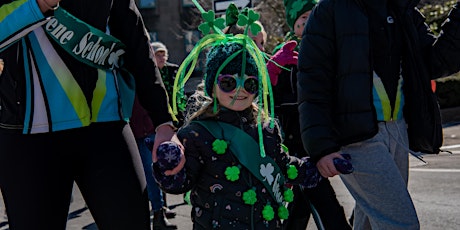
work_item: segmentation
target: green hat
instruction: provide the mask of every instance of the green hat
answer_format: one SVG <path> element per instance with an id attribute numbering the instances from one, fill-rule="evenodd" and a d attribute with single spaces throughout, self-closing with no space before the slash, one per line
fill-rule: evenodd
<path id="1" fill-rule="evenodd" d="M 210 96 L 212 96 L 212 92 L 216 79 L 219 70 L 224 63 L 226 63 L 220 73 L 231 74 L 240 74 L 241 72 L 243 59 L 243 55 L 242 53 L 232 58 L 234 59 L 229 59 L 233 54 L 246 48 L 241 44 L 229 41 L 229 42 L 219 44 L 211 48 L 207 56 L 206 68 L 207 68 L 206 72 L 205 89 L 206 93 Z M 246 51 L 246 61 L 245 74 L 252 76 L 258 76 L 258 68 L 256 63 L 252 56 Z"/>
<path id="2" fill-rule="evenodd" d="M 294 24 L 297 19 L 304 13 L 308 11 L 313 9 L 313 8 L 318 2 L 318 0 L 284 0 L 284 4 L 286 13 L 286 17 L 287 23 L 290 27 L 292 29 L 294 28 Z"/>

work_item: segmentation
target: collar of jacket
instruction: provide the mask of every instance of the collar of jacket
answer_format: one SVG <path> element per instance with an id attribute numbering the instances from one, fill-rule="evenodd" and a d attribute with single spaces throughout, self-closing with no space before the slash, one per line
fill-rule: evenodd
<path id="1" fill-rule="evenodd" d="M 416 7 L 419 4 L 420 0 L 356 0 L 354 1 L 368 13 L 368 9 L 375 9 L 379 10 L 378 7 L 383 7 L 387 6 L 388 1 L 390 5 L 394 6 L 394 10 L 396 10 L 400 13 L 406 12 L 408 9 L 412 9 Z"/>

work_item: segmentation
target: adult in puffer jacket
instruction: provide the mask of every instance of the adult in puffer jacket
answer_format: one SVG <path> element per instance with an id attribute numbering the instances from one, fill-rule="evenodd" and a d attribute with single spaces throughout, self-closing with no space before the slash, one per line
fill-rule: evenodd
<path id="1" fill-rule="evenodd" d="M 339 175 L 356 201 L 354 229 L 420 229 L 419 222 L 411 197 L 407 189 L 408 175 L 408 154 L 410 150 L 425 153 L 438 153 L 442 142 L 442 133 L 439 109 L 430 87 L 430 80 L 460 71 L 460 14 L 457 3 L 449 14 L 449 19 L 442 27 L 442 34 L 438 37 L 433 36 L 424 22 L 424 18 L 416 8 L 418 0 L 324 0 L 319 2 L 311 14 L 304 31 L 299 52 L 298 94 L 301 134 L 305 149 L 312 157 L 323 176 L 330 177 L 339 174 L 332 164 L 332 159 L 342 153 L 350 154 L 355 171 L 349 175 Z"/>
<path id="2" fill-rule="evenodd" d="M 13 229 L 65 229 L 73 185 L 77 184 L 99 229 L 150 229 L 149 209 L 141 163 L 134 138 L 127 122 L 130 118 L 135 90 L 142 105 L 147 111 L 157 129 L 156 144 L 176 138 L 171 116 L 168 112 L 168 99 L 159 72 L 155 65 L 144 25 L 134 0 L 67 0 L 60 2 L 56 0 L 0 0 L 0 57 L 4 59 L 5 67 L 9 74 L 0 76 L 0 187 L 5 201 L 9 227 Z"/>

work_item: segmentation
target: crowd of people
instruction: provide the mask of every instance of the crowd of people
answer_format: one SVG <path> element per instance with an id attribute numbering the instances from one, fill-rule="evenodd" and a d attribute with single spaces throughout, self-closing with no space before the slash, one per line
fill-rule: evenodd
<path id="1" fill-rule="evenodd" d="M 460 71 L 460 34 L 455 33 L 460 25 L 459 3 L 453 8 L 439 36 L 433 36 L 416 7 L 418 1 L 358 0 L 284 0 L 286 22 L 290 29 L 283 41 L 270 53 L 264 47 L 268 35 L 254 10 L 230 5 L 224 17 L 211 20 L 197 1 L 192 1 L 205 18 L 199 28 L 204 35 L 180 65 L 168 62 L 170 53 L 165 44 L 151 39 L 133 0 L 66 1 L 54 0 L 0 0 L 0 188 L 5 204 L 9 227 L 14 230 L 45 229 L 65 230 L 74 182 L 78 187 L 99 229 L 178 229 L 168 219 L 175 217 L 175 212 L 168 207 L 166 194 L 189 194 L 186 199 L 191 204 L 191 228 L 198 229 L 306 229 L 311 215 L 318 229 L 333 230 L 364 229 L 420 229 L 417 213 L 407 188 L 409 152 L 438 153 L 442 140 L 440 114 L 430 81 Z M 352 218 L 348 220 L 329 180 L 338 174 L 355 201 Z M 201 82 L 194 93 L 187 95 L 183 90 L 202 53 L 206 53 L 206 65 Z"/>

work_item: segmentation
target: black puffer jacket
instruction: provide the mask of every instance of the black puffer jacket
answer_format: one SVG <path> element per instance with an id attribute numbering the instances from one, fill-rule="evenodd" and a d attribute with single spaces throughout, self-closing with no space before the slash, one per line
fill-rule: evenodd
<path id="1" fill-rule="evenodd" d="M 326 155 L 339 150 L 341 146 L 368 139 L 377 133 L 377 121 L 372 99 L 372 77 L 371 50 L 368 17 L 363 3 L 359 0 L 322 0 L 316 7 L 310 16 L 300 45 L 298 83 L 298 95 L 302 140 L 308 153 L 316 160 Z M 393 3 L 396 13 L 395 21 L 403 27 L 402 73 L 404 80 L 404 93 L 405 101 L 404 116 L 408 124 L 410 147 L 414 150 L 423 150 L 429 152 L 433 141 L 426 138 L 441 128 L 439 111 L 434 94 L 430 91 L 430 79 L 446 76 L 460 70 L 460 39 L 460 13 L 457 5 L 450 14 L 450 21 L 443 25 L 443 34 L 437 39 L 430 33 L 422 15 L 415 7 L 419 1 L 395 1 Z M 438 145 L 442 142 L 442 135 L 437 131 Z M 439 152 L 439 146 L 435 146 L 430 152 Z"/>
<path id="2" fill-rule="evenodd" d="M 192 123 L 183 127 L 178 131 L 178 135 L 185 147 L 186 163 L 185 167 L 187 176 L 186 182 L 177 188 L 165 191 L 172 193 L 182 193 L 191 189 L 192 217 L 194 224 L 194 229 L 280 229 L 282 225 L 277 213 L 278 205 L 266 190 L 263 184 L 246 169 L 241 164 L 228 148 L 224 154 L 218 154 L 212 150 L 212 144 L 216 138 L 209 133 L 206 128 L 196 123 Z M 310 178 L 305 177 L 307 170 L 308 164 L 298 159 L 281 152 L 279 131 L 276 125 L 274 129 L 267 128 L 263 129 L 264 137 L 264 144 L 267 156 L 275 160 L 284 174 L 288 165 L 295 165 L 298 170 L 299 174 L 295 181 L 287 181 L 291 183 L 302 183 Z M 218 117 L 208 118 L 228 123 L 241 128 L 258 142 L 258 131 L 251 108 L 241 112 L 221 110 Z M 242 194 L 252 188 L 256 188 L 257 201 L 253 206 L 245 204 L 242 198 Z M 226 179 L 225 171 L 228 166 L 241 166 L 238 180 L 232 182 Z M 263 207 L 269 203 L 275 211 L 275 218 L 270 221 L 265 221 L 262 215 Z"/>

